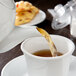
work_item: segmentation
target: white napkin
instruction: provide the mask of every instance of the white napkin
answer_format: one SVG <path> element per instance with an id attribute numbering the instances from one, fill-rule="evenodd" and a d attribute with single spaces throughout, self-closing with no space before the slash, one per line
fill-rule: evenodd
<path id="1" fill-rule="evenodd" d="M 37 36 L 41 36 L 40 33 L 35 29 L 37 28 L 24 28 L 16 27 L 4 40 L 0 42 L 0 53 L 2 53 L 8 51 L 13 48 L 24 40 L 31 37 Z"/>

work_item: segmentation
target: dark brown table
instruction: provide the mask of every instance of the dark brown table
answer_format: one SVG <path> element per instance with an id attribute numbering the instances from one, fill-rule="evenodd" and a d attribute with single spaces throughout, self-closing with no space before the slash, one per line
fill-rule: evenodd
<path id="1" fill-rule="evenodd" d="M 47 11 L 48 8 L 52 8 L 56 5 L 60 3 L 64 4 L 68 1 L 66 0 L 28 0 L 31 2 L 36 6 L 45 12 L 47 16 L 45 21 L 37 25 L 38 26 L 45 29 L 47 31 L 49 32 L 47 33 L 54 34 L 61 35 L 66 37 L 72 40 L 75 44 L 76 46 L 76 39 L 71 36 L 70 33 L 69 26 L 59 30 L 56 30 L 56 31 L 51 28 L 51 23 L 52 17 L 51 16 Z M 1 72 L 2 68 L 4 67 L 6 63 L 7 63 L 14 58 L 19 56 L 23 54 L 21 51 L 20 46 L 22 44 L 20 44 L 18 45 L 11 50 L 8 51 L 8 52 L 0 54 L 0 74 Z M 75 52 L 74 51 L 73 55 L 76 55 L 76 49 Z M 19 0 L 15 0 L 17 1 Z M 1 76 L 2 75 L 0 75 L 0 76 Z"/>

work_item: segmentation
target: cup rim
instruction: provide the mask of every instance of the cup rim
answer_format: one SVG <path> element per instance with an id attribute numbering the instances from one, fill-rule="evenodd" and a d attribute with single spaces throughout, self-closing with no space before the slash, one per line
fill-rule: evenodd
<path id="1" fill-rule="evenodd" d="M 36 37 L 32 37 L 25 40 L 24 41 L 21 45 L 21 48 L 22 52 L 27 54 L 32 57 L 37 59 L 48 60 L 56 59 L 60 59 L 68 55 L 69 54 L 73 53 L 75 49 L 75 43 L 74 45 L 73 41 L 66 37 L 58 35 L 55 35 L 51 34 L 51 36 L 59 36 L 65 38 L 71 42 L 73 46 L 73 50 L 66 53 L 61 56 L 51 57 L 44 57 L 36 56 L 24 50 L 27 50 L 23 48 L 23 46 L 25 43 L 26 42 L 30 40 L 31 38 L 35 38 Z M 41 37 L 43 36 L 39 36 L 37 37 Z"/>

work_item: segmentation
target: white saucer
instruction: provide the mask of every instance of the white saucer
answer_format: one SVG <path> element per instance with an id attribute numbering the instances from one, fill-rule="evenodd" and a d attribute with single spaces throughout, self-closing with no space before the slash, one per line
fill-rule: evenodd
<path id="1" fill-rule="evenodd" d="M 14 59 L 8 63 L 6 64 L 1 73 L 1 76 L 28 76 L 27 73 L 26 62 L 24 56 L 22 56 L 24 55 L 20 56 Z M 69 75 L 67 76 L 76 76 L 76 58 L 72 63 L 70 67 Z"/>
<path id="2" fill-rule="evenodd" d="M 31 22 L 24 24 L 18 27 L 23 27 L 32 26 L 40 23 L 44 21 L 46 17 L 46 15 L 41 9 L 39 12 Z"/>

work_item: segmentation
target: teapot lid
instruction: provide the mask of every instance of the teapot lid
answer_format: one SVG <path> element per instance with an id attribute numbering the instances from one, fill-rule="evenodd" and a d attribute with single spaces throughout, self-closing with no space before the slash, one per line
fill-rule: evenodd
<path id="1" fill-rule="evenodd" d="M 15 8 L 15 4 L 14 0 L 0 0 L 0 4 L 1 4 L 6 7 L 11 9 Z"/>

